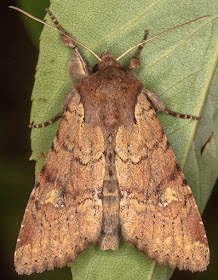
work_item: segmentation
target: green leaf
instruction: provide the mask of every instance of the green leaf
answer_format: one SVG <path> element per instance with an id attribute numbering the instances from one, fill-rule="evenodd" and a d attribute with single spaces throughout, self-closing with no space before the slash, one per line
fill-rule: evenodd
<path id="1" fill-rule="evenodd" d="M 27 0 L 29 1 L 23 0 L 18 0 L 17 2 L 17 6 L 34 16 L 38 18 L 43 19 L 46 13 L 45 10 L 49 5 L 49 0 L 36 0 L 38 1 L 32 0 Z M 31 39 L 38 48 L 39 41 L 39 37 L 41 33 L 43 26 L 34 21 L 22 14 L 21 13 L 21 17 L 29 35 Z"/>
<path id="2" fill-rule="evenodd" d="M 193 185 L 192 190 L 193 192 L 200 211 L 202 213 L 206 205 L 209 196 L 216 181 L 218 172 L 218 164 L 217 166 L 218 158 L 218 125 L 217 127 L 218 119 L 218 97 L 217 93 L 218 83 L 218 63 L 215 69 L 206 100 L 205 101 L 202 113 L 201 115 L 203 120 L 199 124 L 193 141 L 190 148 L 189 153 L 184 170 L 187 180 L 192 181 Z M 209 139 L 211 137 L 210 142 L 206 145 L 205 149 L 202 154 L 200 152 Z"/>
<path id="3" fill-rule="evenodd" d="M 173 1 L 149 1 L 139 0 L 101 1 L 93 0 L 85 1 L 53 0 L 50 8 L 61 24 L 71 36 L 89 47 L 99 55 L 107 48 L 116 57 L 142 40 L 144 29 L 149 29 L 150 37 L 166 29 L 209 13 L 210 16 L 163 35 L 146 44 L 141 54 L 141 67 L 136 73 L 137 77 L 144 83 L 147 88 L 155 92 L 164 102 L 168 109 L 178 112 L 200 116 L 204 119 L 199 123 L 195 121 L 174 118 L 170 116 L 158 114 L 169 141 L 191 187 L 197 202 L 202 212 L 208 199 L 217 175 L 217 129 L 215 125 L 217 121 L 217 98 L 211 80 L 216 75 L 215 71 L 218 51 L 217 47 L 218 19 L 214 14 L 218 7 L 217 1 L 211 0 L 206 2 L 202 0 L 191 1 L 187 0 Z M 71 50 L 62 44 L 60 40 L 60 34 L 49 28 L 45 27 L 41 36 L 40 51 L 34 88 L 32 96 L 33 102 L 31 116 L 31 121 L 39 123 L 49 120 L 61 110 L 61 104 L 67 92 L 72 86 L 72 82 L 67 74 L 69 61 L 71 57 Z M 73 280 L 92 279 L 110 280 L 121 279 L 144 279 L 169 279 L 173 270 L 165 266 L 160 267 L 148 260 L 144 254 L 139 253 L 130 245 L 121 242 L 120 249 L 115 252 L 107 251 L 103 252 L 99 250 L 97 246 L 92 246 L 82 253 L 71 266 Z M 36 160 L 41 153 L 47 154 L 57 129 L 57 123 L 48 127 L 32 130 L 31 138 L 33 152 L 31 158 Z M 90 65 L 97 63 L 96 59 L 84 49 L 80 48 Z M 202 156 L 200 152 L 202 147 L 213 131 L 214 137 Z M 38 160 L 36 167 L 37 176 L 45 158 Z M 122 59 L 121 63 L 125 68 L 132 53 Z M 47 15 L 48 22 L 52 23 Z"/>

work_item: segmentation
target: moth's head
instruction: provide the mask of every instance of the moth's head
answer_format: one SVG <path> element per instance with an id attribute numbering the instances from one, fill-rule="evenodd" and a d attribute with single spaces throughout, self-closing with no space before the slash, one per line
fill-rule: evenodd
<path id="1" fill-rule="evenodd" d="M 98 70 L 100 70 L 104 69 L 109 66 L 114 66 L 120 68 L 121 68 L 121 65 L 120 64 L 113 56 L 109 51 L 105 50 L 101 55 L 101 61 L 99 61 L 99 62 L 96 66 Z"/>

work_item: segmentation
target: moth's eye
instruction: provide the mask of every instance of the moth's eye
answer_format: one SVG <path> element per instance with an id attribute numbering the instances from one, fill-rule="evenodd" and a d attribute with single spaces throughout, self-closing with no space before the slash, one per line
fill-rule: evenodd
<path id="1" fill-rule="evenodd" d="M 97 68 L 99 68 L 97 63 L 93 68 L 93 73 L 97 72 L 99 69 Z"/>

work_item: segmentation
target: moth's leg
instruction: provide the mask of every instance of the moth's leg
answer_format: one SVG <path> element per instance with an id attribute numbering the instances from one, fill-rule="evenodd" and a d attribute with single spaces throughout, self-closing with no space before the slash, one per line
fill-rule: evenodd
<path id="1" fill-rule="evenodd" d="M 138 68 L 140 65 L 139 55 L 144 46 L 144 42 L 143 44 L 139 46 L 134 55 L 131 59 L 128 67 L 127 71 L 134 71 L 134 69 Z M 149 32 L 148 30 L 145 30 L 145 32 L 142 42 L 146 41 L 148 36 Z"/>
<path id="2" fill-rule="evenodd" d="M 61 35 L 61 39 L 64 44 L 72 48 L 73 56 L 69 66 L 69 74 L 74 78 L 78 80 L 82 79 L 90 75 L 90 73 L 92 70 L 92 68 L 87 65 L 86 61 L 77 47 L 74 42 L 74 41 L 69 35 L 63 28 L 59 23 L 55 17 L 49 9 L 46 9 L 46 11 L 49 15 L 59 31 L 60 31 Z"/>
<path id="3" fill-rule="evenodd" d="M 39 128 L 44 127 L 48 125 L 53 124 L 55 122 L 62 116 L 63 112 L 61 112 L 59 113 L 51 119 L 50 120 L 40 124 L 29 124 L 29 128 Z"/>
<path id="4" fill-rule="evenodd" d="M 62 109 L 60 113 L 59 113 L 51 119 L 50 120 L 40 124 L 29 124 L 29 128 L 39 128 L 44 127 L 48 125 L 52 124 L 58 120 L 58 119 L 62 117 L 63 113 L 68 109 L 68 105 L 71 101 L 73 97 L 76 92 L 76 90 L 74 89 L 72 90 L 70 90 L 65 97 L 63 102 L 62 105 Z"/>
<path id="5" fill-rule="evenodd" d="M 143 93 L 147 95 L 147 96 L 151 101 L 155 107 L 156 107 L 157 111 L 162 113 L 171 115 L 177 118 L 191 119 L 196 120 L 201 120 L 201 118 L 199 117 L 194 116 L 185 114 L 181 114 L 170 110 L 166 109 L 164 104 L 160 98 L 153 92 L 147 89 L 145 89 L 144 88 Z"/>

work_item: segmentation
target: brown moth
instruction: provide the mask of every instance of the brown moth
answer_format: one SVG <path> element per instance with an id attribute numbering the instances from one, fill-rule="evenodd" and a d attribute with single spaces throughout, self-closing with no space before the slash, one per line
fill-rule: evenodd
<path id="1" fill-rule="evenodd" d="M 47 10 L 60 33 L 62 42 L 72 48 L 73 56 L 69 66 L 69 72 L 75 81 L 74 88 L 66 95 L 61 112 L 50 121 L 39 125 L 29 125 L 35 129 L 54 122 L 58 117 L 62 118 L 56 135 L 28 202 L 18 238 L 14 258 L 15 267 L 18 274 L 29 274 L 64 266 L 73 260 L 91 244 L 99 243 L 101 250 L 117 250 L 119 246 L 119 236 L 120 232 L 125 241 L 134 245 L 136 249 L 146 254 L 149 259 L 154 260 L 159 264 L 194 271 L 204 271 L 209 263 L 209 248 L 203 224 L 191 190 L 169 144 L 154 110 L 146 97 L 150 99 L 158 111 L 180 117 L 198 120 L 201 118 L 175 113 L 166 109 L 162 101 L 152 92 L 147 89 L 134 75 L 134 69 L 140 65 L 138 57 L 148 34 L 146 30 L 144 39 L 140 44 L 126 71 L 122 70 L 119 62 L 107 51 L 103 52 L 98 64 L 92 68 L 88 66 L 74 42 L 56 20 L 49 10 Z"/>

